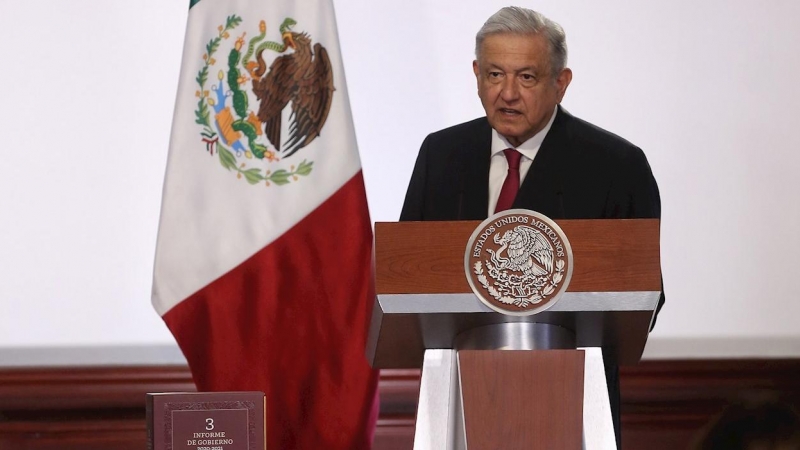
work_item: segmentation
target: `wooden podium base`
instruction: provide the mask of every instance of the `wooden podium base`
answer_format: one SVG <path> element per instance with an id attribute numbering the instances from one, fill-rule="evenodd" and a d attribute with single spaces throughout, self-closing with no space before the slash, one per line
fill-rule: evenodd
<path id="1" fill-rule="evenodd" d="M 423 366 L 414 450 L 561 449 L 614 450 L 616 446 L 600 348 L 591 348 L 580 350 L 426 350 Z"/>

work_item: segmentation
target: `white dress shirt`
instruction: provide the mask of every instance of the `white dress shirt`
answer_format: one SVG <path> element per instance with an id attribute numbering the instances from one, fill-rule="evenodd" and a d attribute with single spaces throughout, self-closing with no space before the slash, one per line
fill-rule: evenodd
<path id="1" fill-rule="evenodd" d="M 523 155 L 520 161 L 520 185 L 521 187 L 533 161 L 540 148 L 540 147 L 551 127 L 557 112 L 557 105 L 549 121 L 544 128 L 535 135 L 517 147 L 512 146 L 505 137 L 499 134 L 496 130 L 492 129 L 491 152 L 491 156 L 489 174 L 489 197 L 488 216 L 493 215 L 499 198 L 500 192 L 508 171 L 508 163 L 503 151 L 509 148 L 514 148 Z"/>

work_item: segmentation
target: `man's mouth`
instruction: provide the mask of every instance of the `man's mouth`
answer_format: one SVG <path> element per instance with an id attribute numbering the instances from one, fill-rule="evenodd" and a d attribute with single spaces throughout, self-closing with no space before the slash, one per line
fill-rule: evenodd
<path id="1" fill-rule="evenodd" d="M 517 115 L 521 114 L 521 112 L 517 110 L 508 108 L 500 108 L 499 111 L 501 114 L 508 115 Z"/>

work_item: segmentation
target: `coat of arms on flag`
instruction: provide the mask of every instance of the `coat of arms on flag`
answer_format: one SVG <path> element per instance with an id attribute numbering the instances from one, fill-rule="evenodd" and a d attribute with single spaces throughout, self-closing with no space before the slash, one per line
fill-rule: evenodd
<path id="1" fill-rule="evenodd" d="M 270 168 L 276 163 L 294 154 L 318 137 L 326 121 L 335 91 L 331 63 L 326 48 L 320 43 L 313 44 L 310 35 L 292 30 L 297 22 L 287 16 L 278 29 L 282 43 L 267 39 L 267 22 L 261 19 L 256 36 L 247 39 L 247 30 L 238 30 L 243 18 L 235 14 L 227 17 L 224 24 L 218 26 L 216 35 L 209 39 L 202 57 L 202 66 L 196 77 L 198 88 L 194 96 L 199 98 L 195 112 L 196 123 L 202 126 L 201 137 L 211 155 L 217 154 L 221 165 L 252 184 L 285 185 L 311 173 L 313 164 L 305 159 L 288 167 Z M 287 105 L 292 105 L 289 120 L 289 136 L 285 143 L 281 141 L 282 115 Z M 268 68 L 264 53 L 279 54 Z M 216 74 L 216 83 L 209 79 L 209 74 Z M 251 101 L 253 93 L 257 102 Z"/>

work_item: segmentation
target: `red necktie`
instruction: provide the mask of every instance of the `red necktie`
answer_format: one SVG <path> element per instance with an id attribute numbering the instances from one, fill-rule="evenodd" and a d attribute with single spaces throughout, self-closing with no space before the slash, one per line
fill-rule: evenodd
<path id="1" fill-rule="evenodd" d="M 512 147 L 503 151 L 508 162 L 508 172 L 505 180 L 502 186 L 501 190 L 495 210 L 495 213 L 506 210 L 511 208 L 520 186 L 520 179 L 519 164 L 522 155 Z"/>

